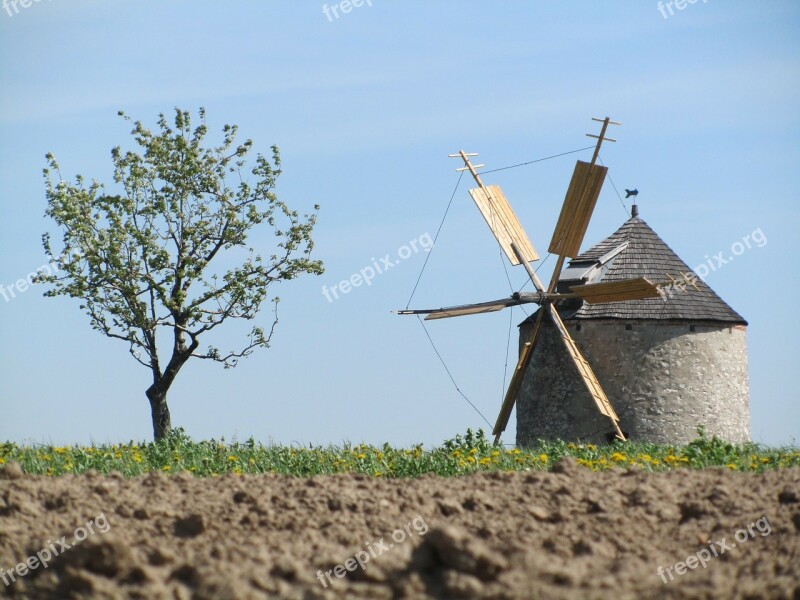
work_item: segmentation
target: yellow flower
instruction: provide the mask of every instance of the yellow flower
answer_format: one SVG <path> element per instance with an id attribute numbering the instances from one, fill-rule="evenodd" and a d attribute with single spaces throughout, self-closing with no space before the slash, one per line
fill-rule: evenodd
<path id="1" fill-rule="evenodd" d="M 54 448 L 54 452 L 58 454 L 65 454 L 67 451 L 67 449 L 62 447 L 56 447 L 58 448 Z"/>
<path id="2" fill-rule="evenodd" d="M 122 458 L 122 453 L 118 451 L 116 451 L 114 456 L 118 459 Z"/>
<path id="3" fill-rule="evenodd" d="M 476 448 L 472 448 L 469 452 L 470 455 L 474 455 L 478 453 L 478 450 Z"/>
<path id="4" fill-rule="evenodd" d="M 548 455 L 546 454 L 540 454 L 539 456 L 539 460 L 543 462 L 547 462 L 548 460 Z"/>
<path id="5" fill-rule="evenodd" d="M 615 452 L 610 457 L 612 461 L 619 462 L 623 462 L 627 460 L 627 456 L 623 453 Z"/>
<path id="6" fill-rule="evenodd" d="M 253 458 L 249 458 L 248 461 L 248 462 L 250 465 L 254 465 L 255 464 L 255 460 Z"/>
<path id="7" fill-rule="evenodd" d="M 491 454 L 491 456 L 496 457 L 500 455 L 500 452 L 495 450 Z"/>
<path id="8" fill-rule="evenodd" d="M 375 475 L 375 477 L 380 477 L 384 474 L 381 472 L 376 472 Z"/>
<path id="9" fill-rule="evenodd" d="M 480 458 L 479 463 L 482 465 L 486 465 L 490 463 L 490 458 L 486 457 L 481 459 Z"/>
<path id="10" fill-rule="evenodd" d="M 761 462 L 764 463 L 768 463 L 772 460 L 771 459 L 770 457 L 763 457 L 762 459 L 761 457 Z"/>
<path id="11" fill-rule="evenodd" d="M 456 458 L 460 458 L 462 455 L 461 451 L 457 450 L 456 450 L 451 453 L 452 458 L 453 457 Z"/>
<path id="12" fill-rule="evenodd" d="M 734 463 L 730 463 L 726 465 L 726 467 L 732 470 L 737 470 L 737 465 L 733 464 Z"/>
<path id="13" fill-rule="evenodd" d="M 366 454 L 362 453 L 361 453 L 356 456 L 360 459 L 364 459 L 366 458 Z"/>
<path id="14" fill-rule="evenodd" d="M 678 462 L 679 459 L 673 455 L 668 455 L 663 459 L 665 463 L 671 464 L 675 462 Z"/>
<path id="15" fill-rule="evenodd" d="M 139 455 L 137 454 L 132 457 L 132 460 L 137 463 L 141 463 L 142 461 L 142 457 Z"/>
<path id="16" fill-rule="evenodd" d="M 171 466 L 170 465 L 166 465 L 162 467 L 162 471 L 169 471 L 171 470 Z"/>
<path id="17" fill-rule="evenodd" d="M 239 475 L 243 474 L 242 473 L 241 469 L 238 467 L 237 467 L 233 469 L 234 474 Z"/>
<path id="18" fill-rule="evenodd" d="M 0 457 L 0 465 L 5 464 L 6 460 L 4 458 Z"/>
<path id="19" fill-rule="evenodd" d="M 592 444 L 587 444 L 586 447 L 586 449 L 590 451 L 594 451 L 596 450 L 596 446 Z"/>
<path id="20" fill-rule="evenodd" d="M 474 463 L 476 462 L 474 457 L 472 456 L 468 456 L 466 459 L 467 462 L 470 463 Z"/>
<path id="21" fill-rule="evenodd" d="M 235 461 L 239 460 L 238 459 L 236 456 L 230 455 L 232 456 L 228 456 L 228 460 L 232 462 Z"/>

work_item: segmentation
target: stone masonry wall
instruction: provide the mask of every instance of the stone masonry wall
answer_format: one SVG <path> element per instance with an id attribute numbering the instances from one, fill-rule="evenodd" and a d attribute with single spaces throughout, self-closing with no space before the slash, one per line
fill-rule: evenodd
<path id="1" fill-rule="evenodd" d="M 745 326 L 727 326 L 721 323 L 599 320 L 565 322 L 578 347 L 588 360 L 620 419 L 623 431 L 630 440 L 672 444 L 686 443 L 697 437 L 697 426 L 704 425 L 708 434 L 734 442 L 744 442 L 750 439 L 749 400 Z M 524 379 L 517 403 L 517 444 L 523 446 L 534 443 L 538 439 L 562 439 L 604 443 L 613 429 L 610 420 L 600 415 L 551 323 L 545 319 L 530 367 Z M 520 344 L 529 337 L 531 324 L 521 326 Z"/>

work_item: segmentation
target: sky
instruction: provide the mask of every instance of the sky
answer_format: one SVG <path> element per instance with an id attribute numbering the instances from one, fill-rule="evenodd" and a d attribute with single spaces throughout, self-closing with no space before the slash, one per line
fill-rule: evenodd
<path id="1" fill-rule="evenodd" d="M 610 235 L 627 219 L 630 205 L 614 191 L 637 187 L 641 216 L 691 267 L 711 264 L 705 281 L 747 320 L 752 439 L 771 446 L 796 443 L 800 435 L 800 400 L 795 373 L 800 284 L 792 266 L 800 231 L 800 3 L 702 0 L 695 3 L 365 0 L 357 5 L 294 0 L 244 1 L 40 0 L 26 6 L 9 2 L 0 9 L 0 228 L 0 283 L 16 295 L 0 299 L 0 438 L 21 443 L 97 443 L 151 440 L 150 408 L 144 394 L 151 374 L 128 354 L 126 345 L 93 331 L 75 299 L 43 297 L 41 287 L 21 290 L 14 283 L 47 263 L 40 236 L 58 230 L 45 217 L 46 199 L 42 171 L 48 151 L 56 156 L 63 174 L 112 183 L 111 147 L 131 148 L 130 125 L 117 116 L 118 109 L 154 128 L 158 113 L 206 108 L 210 142 L 219 142 L 224 123 L 236 124 L 260 153 L 278 144 L 284 168 L 276 192 L 300 212 L 321 204 L 314 251 L 327 272 L 277 285 L 281 316 L 272 344 L 228 371 L 206 360 L 187 363 L 169 394 L 172 421 L 197 439 L 247 439 L 286 444 L 392 443 L 432 445 L 495 420 L 515 358 L 520 310 L 432 322 L 427 328 L 453 379 L 475 409 L 459 394 L 416 319 L 390 313 L 406 306 L 425 259 L 429 258 L 411 305 L 424 308 L 495 299 L 510 293 L 495 241 L 469 197 L 467 177 L 461 180 L 433 251 L 428 250 L 459 178 L 451 152 L 477 152 L 487 171 L 584 148 L 599 129 L 592 116 L 620 121 L 599 155 L 610 171 L 584 241 L 584 249 Z M 537 250 L 545 254 L 576 159 L 590 160 L 590 150 L 485 175 L 484 182 L 501 185 Z M 394 266 L 333 299 L 326 291 L 388 255 Z M 712 258 L 746 239 L 763 239 L 720 267 Z M 244 338 L 235 327 L 212 340 L 221 347 L 235 346 Z M 516 289 L 527 280 L 522 267 L 507 268 Z M 270 255 L 270 239 L 256 237 L 259 252 Z M 502 441 L 514 443 L 513 416 Z M 539 272 L 548 281 L 554 262 L 551 258 Z M 271 324 L 265 309 L 259 324 Z"/>

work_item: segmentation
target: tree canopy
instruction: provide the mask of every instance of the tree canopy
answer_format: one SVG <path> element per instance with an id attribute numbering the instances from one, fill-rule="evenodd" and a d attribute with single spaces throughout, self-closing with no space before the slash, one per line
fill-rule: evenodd
<path id="1" fill-rule="evenodd" d="M 44 295 L 78 298 L 94 330 L 126 343 L 133 358 L 152 372 L 153 383 L 146 392 L 151 404 L 155 438 L 163 437 L 171 426 L 165 395 L 181 367 L 191 358 L 215 361 L 231 368 L 258 347 L 268 347 L 277 323 L 277 297 L 269 297 L 271 284 L 309 274 L 322 274 L 322 262 L 310 257 L 314 246 L 311 236 L 319 206 L 302 216 L 278 198 L 274 190 L 281 164 L 278 146 L 271 147 L 271 160 L 257 153 L 252 167 L 246 166 L 253 147 L 251 139 L 237 144 L 237 125 L 224 125 L 221 145 L 206 146 L 205 110 L 199 109 L 199 124 L 192 129 L 191 113 L 176 108 L 171 122 L 161 113 L 155 133 L 119 112 L 133 127 L 131 133 L 138 147 L 135 151 L 112 148 L 116 193 L 111 193 L 103 184 L 77 176 L 73 184 L 62 177 L 54 155 L 48 153 L 45 171 L 47 214 L 62 232 L 60 248 L 56 248 L 49 233 L 43 236 L 44 250 L 59 267 L 58 273 L 40 275 L 38 280 L 51 286 Z M 201 338 L 229 320 L 254 320 L 268 297 L 276 306 L 271 327 L 253 326 L 239 347 L 222 350 L 210 344 L 201 350 Z M 270 228 L 275 242 L 266 258 L 247 242 L 250 232 Z"/>

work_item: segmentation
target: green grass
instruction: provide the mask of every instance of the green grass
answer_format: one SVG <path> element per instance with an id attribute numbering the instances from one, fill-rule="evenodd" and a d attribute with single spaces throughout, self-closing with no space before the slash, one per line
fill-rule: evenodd
<path id="1" fill-rule="evenodd" d="M 395 448 L 386 443 L 381 447 L 345 444 L 341 446 L 309 447 L 265 446 L 251 439 L 243 443 L 210 440 L 194 442 L 179 428 L 167 440 L 151 443 L 60 447 L 48 446 L 19 446 L 11 442 L 0 443 L 0 464 L 17 461 L 27 473 L 55 476 L 81 473 L 91 469 L 104 473 L 116 471 L 130 477 L 153 471 L 172 473 L 186 471 L 200 477 L 214 477 L 225 473 L 248 474 L 273 473 L 300 476 L 343 473 L 360 473 L 385 477 L 414 477 L 429 473 L 445 476 L 461 475 L 477 471 L 514 471 L 547 470 L 562 456 L 573 455 L 581 466 L 593 470 L 606 470 L 637 465 L 643 470 L 656 472 L 674 469 L 718 466 L 739 471 L 761 472 L 770 469 L 800 466 L 800 451 L 796 448 L 767 448 L 755 444 L 733 445 L 715 438 L 708 438 L 701 429 L 698 438 L 687 445 L 671 446 L 627 442 L 601 446 L 560 442 L 542 442 L 533 448 L 523 449 L 494 447 L 482 431 L 471 431 L 446 441 L 439 447 L 426 451 L 420 444 L 409 449 Z"/>

